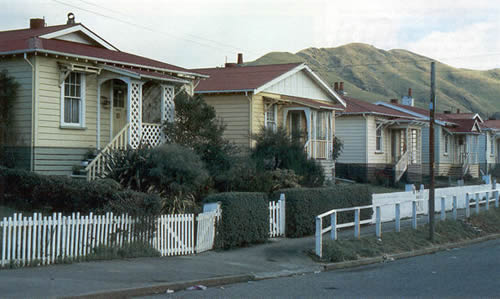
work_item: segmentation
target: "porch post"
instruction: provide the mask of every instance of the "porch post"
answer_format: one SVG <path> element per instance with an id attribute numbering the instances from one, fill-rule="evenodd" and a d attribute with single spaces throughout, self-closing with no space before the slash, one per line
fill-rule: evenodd
<path id="1" fill-rule="evenodd" d="M 128 83 L 128 95 L 127 99 L 128 105 L 128 110 L 127 119 L 129 124 L 130 124 L 128 133 L 129 141 L 129 145 L 134 149 L 138 148 L 141 142 L 142 132 L 142 88 L 143 82 L 135 80 L 133 80 Z"/>
<path id="2" fill-rule="evenodd" d="M 101 125 L 101 83 L 99 80 L 97 83 L 97 118 L 96 123 L 97 127 L 96 138 L 96 147 L 98 151 L 100 148 Z"/>
<path id="3" fill-rule="evenodd" d="M 308 142 L 309 140 L 308 147 L 308 158 L 311 158 L 312 142 L 312 129 L 311 112 L 310 108 L 305 110 L 307 126 L 308 130 Z"/>

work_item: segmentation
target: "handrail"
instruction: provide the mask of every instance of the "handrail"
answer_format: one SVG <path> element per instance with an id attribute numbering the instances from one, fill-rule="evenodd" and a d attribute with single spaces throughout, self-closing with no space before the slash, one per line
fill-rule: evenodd
<path id="1" fill-rule="evenodd" d="M 409 151 L 406 151 L 402 156 L 395 166 L 395 181 L 398 182 L 401 178 L 407 169 L 409 160 Z"/>
<path id="2" fill-rule="evenodd" d="M 112 150 L 121 149 L 125 149 L 128 144 L 128 130 L 130 125 L 128 122 L 118 133 L 100 152 L 87 166 L 85 170 L 87 173 L 87 180 L 90 181 L 95 179 L 97 175 L 105 173 L 105 169 L 108 163 L 105 160 L 105 154 L 109 153 Z"/>

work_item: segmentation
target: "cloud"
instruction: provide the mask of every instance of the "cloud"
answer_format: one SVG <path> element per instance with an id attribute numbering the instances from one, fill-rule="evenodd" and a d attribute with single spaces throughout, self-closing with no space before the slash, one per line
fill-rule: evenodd
<path id="1" fill-rule="evenodd" d="M 487 69 L 500 67 L 500 43 L 497 38 L 500 34 L 500 22 L 496 21 L 490 22 L 481 22 L 465 26 L 453 31 L 448 32 L 438 31 L 433 31 L 417 41 L 408 43 L 405 47 L 409 50 L 423 55 L 431 57 L 445 63 L 458 67 L 476 69 Z"/>

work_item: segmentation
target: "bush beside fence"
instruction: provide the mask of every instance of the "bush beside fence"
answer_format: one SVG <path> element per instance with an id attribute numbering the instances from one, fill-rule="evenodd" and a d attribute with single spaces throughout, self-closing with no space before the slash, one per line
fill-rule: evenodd
<path id="1" fill-rule="evenodd" d="M 339 186 L 324 188 L 307 188 L 285 189 L 275 193 L 272 197 L 277 199 L 281 193 L 284 193 L 286 198 L 286 237 L 301 237 L 314 234 L 315 230 L 315 217 L 320 214 L 329 210 L 339 208 L 343 208 L 367 205 L 371 205 L 371 189 L 367 186 L 353 185 Z M 354 213 L 345 213 L 338 219 L 338 223 L 352 222 L 354 218 Z M 361 214 L 361 219 L 370 219 L 372 214 L 371 210 L 364 210 Z"/>
<path id="2" fill-rule="evenodd" d="M 245 246 L 255 243 L 265 242 L 269 236 L 269 208 L 266 193 L 260 193 L 228 192 L 230 193 L 221 193 L 209 196 L 205 200 L 205 202 L 220 202 L 222 214 L 221 220 L 217 229 L 216 243 L 216 247 L 226 249 Z"/>

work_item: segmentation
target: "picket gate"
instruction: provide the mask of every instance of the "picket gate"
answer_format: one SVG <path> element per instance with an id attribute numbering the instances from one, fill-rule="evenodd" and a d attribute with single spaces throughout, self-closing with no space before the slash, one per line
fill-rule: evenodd
<path id="1" fill-rule="evenodd" d="M 217 223 L 220 219 L 221 215 L 220 209 L 216 210 L 202 213 L 197 216 L 197 232 L 196 253 L 199 253 L 210 250 L 214 247 L 214 242 L 215 240 Z"/>
<path id="2" fill-rule="evenodd" d="M 271 238 L 280 237 L 285 235 L 285 219 L 286 221 L 285 212 L 285 198 L 283 193 L 279 201 L 269 201 L 269 223 L 270 221 L 269 229 L 269 234 Z"/>

